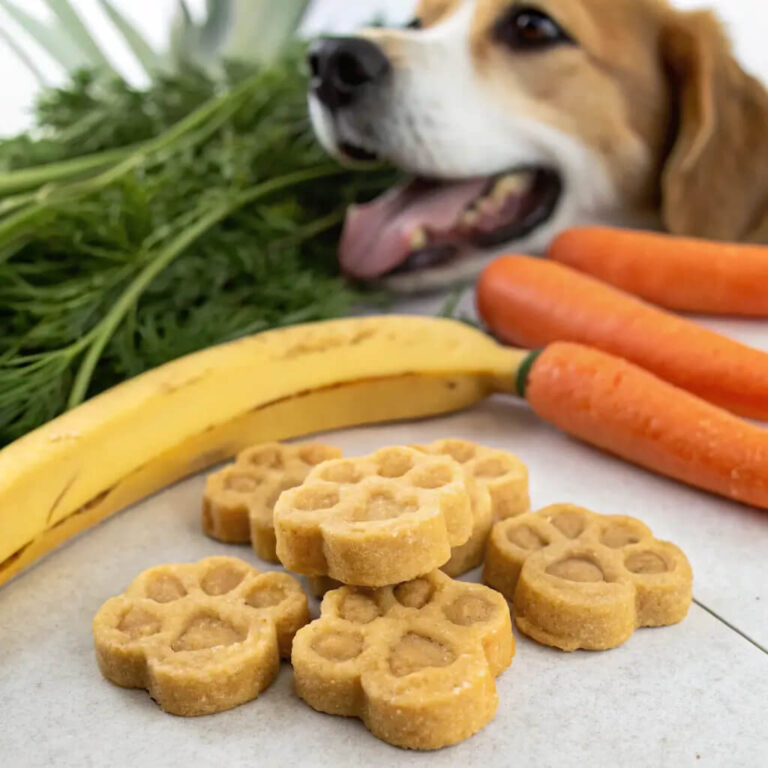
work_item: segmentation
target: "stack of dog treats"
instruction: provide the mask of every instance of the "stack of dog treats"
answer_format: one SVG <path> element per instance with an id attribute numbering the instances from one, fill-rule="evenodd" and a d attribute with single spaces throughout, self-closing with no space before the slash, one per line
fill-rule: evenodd
<path id="1" fill-rule="evenodd" d="M 528 470 L 514 455 L 460 440 L 444 440 L 426 446 L 390 447 L 361 458 L 342 458 L 338 449 L 318 444 L 256 446 L 242 453 L 234 464 L 208 478 L 203 505 L 203 529 L 211 536 L 224 542 L 251 542 L 258 556 L 308 578 L 312 592 L 323 598 L 320 617 L 310 623 L 306 597 L 298 581 L 286 573 L 261 573 L 237 558 L 209 558 L 197 564 L 161 566 L 143 573 L 124 594 L 107 602 L 94 621 L 97 655 L 104 676 L 122 686 L 147 688 L 166 711 L 191 716 L 221 711 L 255 698 L 277 675 L 280 656 L 292 660 L 296 692 L 317 711 L 360 718 L 376 737 L 403 748 L 433 749 L 458 743 L 480 730 L 494 717 L 498 702 L 495 679 L 511 662 L 515 650 L 507 599 L 514 600 L 517 626 L 537 641 L 567 650 L 612 648 L 627 639 L 637 626 L 669 624 L 683 619 L 690 603 L 691 575 L 686 557 L 673 545 L 656 541 L 645 525 L 631 518 L 599 515 L 565 504 L 529 513 Z M 453 580 L 484 563 L 485 586 Z"/>

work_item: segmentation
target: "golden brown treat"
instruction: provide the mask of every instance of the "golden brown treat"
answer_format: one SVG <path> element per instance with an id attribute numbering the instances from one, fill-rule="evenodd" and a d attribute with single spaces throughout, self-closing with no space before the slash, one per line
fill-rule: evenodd
<path id="1" fill-rule="evenodd" d="M 298 632 L 294 641 L 292 659 L 296 691 L 311 707 L 322 712 L 360 718 L 375 736 L 396 746 L 415 749 L 435 749 L 460 742 L 483 728 L 495 715 L 498 700 L 494 678 L 509 666 L 515 651 L 508 606 L 501 594 L 480 585 L 454 581 L 438 570 L 412 581 L 375 590 L 346 586 L 328 593 L 323 600 L 320 618 Z"/>
<path id="2" fill-rule="evenodd" d="M 307 584 L 311 595 L 316 598 L 319 599 L 323 598 L 326 593 L 334 589 L 345 586 L 338 581 L 325 576 L 311 576 L 307 578 Z"/>
<path id="3" fill-rule="evenodd" d="M 459 576 L 481 565 L 483 561 L 488 537 L 494 522 L 529 512 L 528 473 L 526 466 L 514 455 L 504 451 L 488 448 L 472 442 L 456 439 L 445 439 L 414 448 L 435 455 L 448 455 L 461 464 L 465 471 L 465 481 L 470 498 L 473 517 L 473 529 L 469 540 L 464 544 L 453 548 L 450 560 L 441 569 L 451 577 Z"/>
<path id="4" fill-rule="evenodd" d="M 251 447 L 240 453 L 235 463 L 208 477 L 203 500 L 202 526 L 206 534 L 218 540 L 229 543 L 252 543 L 254 549 L 261 559 L 277 563 L 273 517 L 274 504 L 282 491 L 300 485 L 313 467 L 324 461 L 341 457 L 342 453 L 340 449 L 316 443 L 290 444 L 266 443 Z"/>
<path id="5" fill-rule="evenodd" d="M 274 515 L 278 557 L 289 570 L 311 576 L 327 576 L 345 584 L 376 587 L 398 583 L 429 572 L 448 561 L 451 547 L 468 541 L 472 526 L 471 510 L 461 467 L 450 457 L 428 455 L 410 448 L 391 447 L 361 458 L 328 461 L 315 468 L 300 487 L 284 492 L 276 503 Z"/>
<path id="6" fill-rule="evenodd" d="M 516 626 L 538 642 L 568 651 L 579 649 L 601 650 L 615 647 L 627 640 L 637 627 L 673 625 L 686 617 L 692 598 L 692 572 L 685 554 L 673 544 L 655 539 L 647 526 L 632 517 L 600 515 L 570 504 L 561 504 L 495 524 L 490 537 L 483 577 L 485 582 L 514 602 Z"/>
<path id="7" fill-rule="evenodd" d="M 529 512 L 528 473 L 526 466 L 513 454 L 457 439 L 444 439 L 425 446 L 413 445 L 418 450 L 435 455 L 449 456 L 462 465 L 465 471 L 465 485 L 469 494 L 473 519 L 473 528 L 469 540 L 463 544 L 452 548 L 451 559 L 440 569 L 452 577 L 457 577 L 481 565 L 484 559 L 488 536 L 494 522 Z M 310 576 L 308 580 L 310 593 L 318 599 L 331 589 L 341 586 L 338 581 L 325 577 Z"/>
<path id="8" fill-rule="evenodd" d="M 124 593 L 105 602 L 94 619 L 93 628 L 97 660 L 103 675 L 114 684 L 129 688 L 145 688 L 166 712 L 184 716 L 206 715 L 230 709 L 257 697 L 276 677 L 281 657 L 289 659 L 294 635 L 309 619 L 307 599 L 298 582 L 286 573 L 261 573 L 238 558 L 212 557 L 196 563 L 161 565 L 141 573 Z"/>

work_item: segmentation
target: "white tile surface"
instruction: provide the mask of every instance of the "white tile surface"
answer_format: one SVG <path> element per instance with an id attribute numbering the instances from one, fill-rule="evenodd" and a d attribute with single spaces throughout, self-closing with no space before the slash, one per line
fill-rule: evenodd
<path id="1" fill-rule="evenodd" d="M 227 547 L 208 540 L 199 532 L 199 505 L 203 479 L 198 476 L 110 520 L 71 543 L 0 591 L 0 763 L 14 768 L 112 766 L 245 765 L 349 766 L 453 766 L 468 762 L 486 766 L 595 767 L 699 766 L 759 768 L 768 750 L 764 711 L 768 693 L 768 656 L 695 605 L 686 621 L 676 627 L 639 631 L 622 647 L 611 652 L 565 654 L 533 644 L 517 633 L 518 652 L 511 668 L 499 679 L 500 707 L 495 721 L 474 738 L 457 747 L 426 755 L 403 752 L 379 743 L 357 722 L 316 714 L 292 695 L 290 668 L 284 664 L 278 682 L 257 701 L 218 716 L 186 720 L 162 714 L 145 693 L 121 690 L 100 679 L 93 656 L 90 621 L 103 600 L 121 591 L 144 568 L 163 562 L 193 560 L 212 554 L 236 554 L 257 563 L 247 547 Z M 698 597 L 730 606 L 748 619 L 747 586 L 753 581 L 765 601 L 764 566 L 752 553 L 766 525 L 751 514 L 644 475 L 573 444 L 539 424 L 524 409 L 494 401 L 470 413 L 443 420 L 337 433 L 333 439 L 350 452 L 363 452 L 389 442 L 457 435 L 517 448 L 531 466 L 536 503 L 572 497 L 604 511 L 644 512 L 653 528 L 684 546 L 694 564 Z"/>

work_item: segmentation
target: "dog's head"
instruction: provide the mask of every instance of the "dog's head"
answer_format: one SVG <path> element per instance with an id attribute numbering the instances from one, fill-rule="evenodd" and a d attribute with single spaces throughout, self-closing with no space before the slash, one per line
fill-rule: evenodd
<path id="1" fill-rule="evenodd" d="M 661 226 L 680 233 L 741 239 L 755 226 L 768 189 L 755 170 L 755 153 L 767 162 L 768 109 L 764 90 L 737 66 L 718 22 L 707 13 L 681 14 L 662 0 L 421 0 L 417 21 L 407 29 L 369 29 L 352 38 L 324 38 L 311 50 L 312 85 L 310 109 L 317 134 L 329 152 L 346 161 L 385 160 L 417 176 L 414 182 L 350 212 L 341 245 L 341 264 L 350 275 L 363 279 L 384 278 L 395 288 L 426 288 L 473 274 L 501 250 L 542 251 L 557 233 L 568 227 L 590 223 Z"/>

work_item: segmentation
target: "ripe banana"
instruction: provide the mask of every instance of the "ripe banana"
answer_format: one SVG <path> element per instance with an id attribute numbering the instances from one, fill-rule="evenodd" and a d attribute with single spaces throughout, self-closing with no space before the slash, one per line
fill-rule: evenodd
<path id="1" fill-rule="evenodd" d="M 73 535 L 170 484 L 230 458 L 249 444 L 350 426 L 431 416 L 463 409 L 498 391 L 514 391 L 517 370 L 527 353 L 498 346 L 491 338 L 458 322 L 433 318 L 382 316 L 326 322 L 267 332 L 188 356 L 115 387 L 0 451 L 0 584 Z"/>

